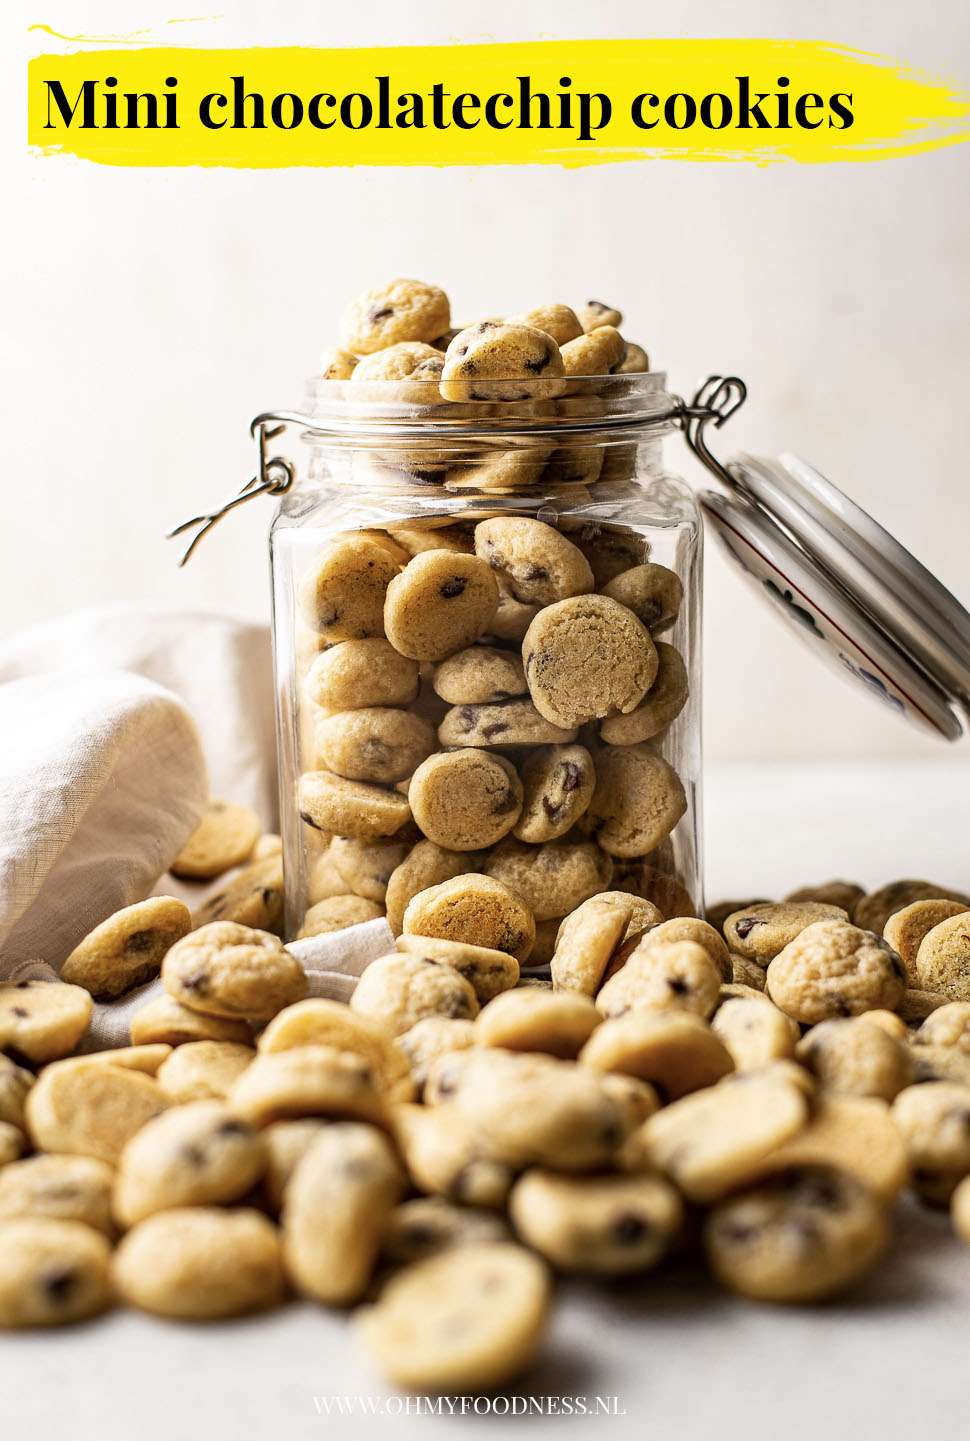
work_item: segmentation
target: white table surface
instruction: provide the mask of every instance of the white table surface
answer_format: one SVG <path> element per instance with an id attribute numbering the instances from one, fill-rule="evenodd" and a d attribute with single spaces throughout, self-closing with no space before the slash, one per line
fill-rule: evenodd
<path id="1" fill-rule="evenodd" d="M 616 1396 L 620 1416 L 486 1416 L 408 1415 L 356 1349 L 344 1318 L 298 1302 L 265 1317 L 209 1326 L 175 1325 L 121 1310 L 70 1332 L 5 1335 L 0 1340 L 0 1438 L 87 1441 L 260 1441 L 264 1438 L 443 1436 L 550 1431 L 693 1441 L 894 1441 L 964 1433 L 968 1400 L 967 1339 L 970 1320 L 970 1251 L 954 1241 L 947 1217 L 906 1203 L 900 1209 L 894 1254 L 846 1302 L 794 1311 L 744 1303 L 717 1291 L 697 1265 L 678 1265 L 621 1285 L 562 1284 L 544 1359 L 513 1390 L 521 1396 Z M 770 894 L 839 876 L 873 886 L 907 875 L 970 888 L 967 823 L 970 813 L 970 767 L 963 746 L 930 763 L 716 768 L 707 777 L 708 898 Z M 345 1396 L 350 1405 L 384 1407 L 383 1414 L 334 1415 Z"/>

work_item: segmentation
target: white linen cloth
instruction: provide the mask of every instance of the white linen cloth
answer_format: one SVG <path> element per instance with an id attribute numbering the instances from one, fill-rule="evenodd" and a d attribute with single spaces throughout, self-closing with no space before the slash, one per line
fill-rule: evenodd
<path id="1" fill-rule="evenodd" d="M 210 791 L 253 806 L 269 830 L 277 824 L 275 728 L 269 630 L 222 617 L 113 608 L 85 612 L 32 628 L 0 646 L 0 981 L 55 978 L 67 955 L 89 931 L 117 910 L 153 893 L 186 896 L 189 888 L 165 873 L 200 821 Z M 347 1001 L 365 964 L 393 949 L 393 934 L 382 918 L 328 935 L 294 942 L 290 948 L 307 970 L 309 994 Z M 127 1044 L 130 1016 L 162 989 L 157 981 L 112 1004 L 96 1005 L 86 1049 Z M 197 906 L 206 892 L 196 886 L 189 903 Z"/>

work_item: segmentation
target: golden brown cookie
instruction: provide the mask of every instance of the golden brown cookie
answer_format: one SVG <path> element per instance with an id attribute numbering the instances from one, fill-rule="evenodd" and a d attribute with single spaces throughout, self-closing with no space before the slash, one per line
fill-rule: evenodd
<path id="1" fill-rule="evenodd" d="M 169 994 L 187 1008 L 231 1019 L 269 1020 L 281 1009 L 306 996 L 307 982 L 303 967 L 283 946 L 278 938 L 265 932 L 226 922 L 216 922 L 191 933 L 169 951 L 162 966 L 162 979 Z"/>
<path id="2" fill-rule="evenodd" d="M 170 867 L 174 874 L 184 878 L 207 879 L 216 877 L 232 867 L 242 864 L 250 858 L 262 828 L 258 816 L 248 807 L 213 796 L 209 801 L 203 820 Z"/>
<path id="3" fill-rule="evenodd" d="M 525 901 L 505 884 L 487 875 L 468 872 L 418 893 L 409 903 L 403 917 L 404 933 L 431 936 L 479 945 L 504 952 L 522 963 L 528 959 L 535 938 L 535 921 Z"/>
<path id="4" fill-rule="evenodd" d="M 82 986 L 98 1000 L 113 1000 L 130 990 L 145 984 L 158 975 L 166 952 L 192 929 L 192 919 L 188 907 L 173 897 L 151 897 L 115 913 L 89 933 L 69 955 L 61 970 L 61 980 Z"/>

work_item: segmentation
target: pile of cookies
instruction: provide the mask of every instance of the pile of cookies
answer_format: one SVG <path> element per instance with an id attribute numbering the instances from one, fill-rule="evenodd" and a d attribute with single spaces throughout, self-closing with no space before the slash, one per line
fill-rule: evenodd
<path id="1" fill-rule="evenodd" d="M 522 896 L 491 876 L 423 889 L 407 906 L 396 950 L 367 966 L 349 1005 L 306 996 L 306 974 L 277 936 L 238 921 L 245 898 L 223 907 L 232 918 L 198 924 L 171 898 L 154 898 L 112 916 L 76 949 L 68 973 L 84 984 L 31 982 L 0 987 L 0 1326 L 42 1326 L 84 1320 L 119 1300 L 162 1316 L 202 1320 L 267 1308 L 294 1292 L 329 1307 L 356 1308 L 353 1325 L 366 1352 L 397 1386 L 465 1394 L 501 1385 L 528 1365 L 545 1336 L 554 1272 L 603 1278 L 636 1276 L 700 1249 L 716 1279 L 742 1296 L 765 1302 L 812 1302 L 845 1292 L 888 1252 L 893 1204 L 907 1186 L 932 1207 L 951 1206 L 955 1229 L 970 1245 L 970 899 L 927 882 L 901 881 L 870 894 L 840 881 L 778 902 L 725 902 L 707 920 L 666 914 L 644 897 L 613 889 L 583 900 L 558 928 L 548 979 L 519 976 L 533 922 Z M 139 958 L 160 969 L 166 993 L 134 1013 L 130 1047 L 80 1055 L 96 991 L 117 992 Z"/>

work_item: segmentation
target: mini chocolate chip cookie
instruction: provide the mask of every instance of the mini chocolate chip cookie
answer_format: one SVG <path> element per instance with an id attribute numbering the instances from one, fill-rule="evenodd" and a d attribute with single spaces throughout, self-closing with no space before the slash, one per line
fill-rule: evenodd
<path id="1" fill-rule="evenodd" d="M 252 1031 L 247 1021 L 212 1015 L 194 1010 L 182 1004 L 167 992 L 154 998 L 134 1012 L 130 1024 L 130 1036 L 134 1045 L 163 1043 L 175 1047 L 197 1042 L 234 1043 L 249 1047 L 252 1043 Z"/>
<path id="2" fill-rule="evenodd" d="M 618 374 L 630 374 L 645 373 L 649 371 L 650 367 L 648 354 L 641 345 L 628 341 L 625 345 L 624 359 L 615 369 L 613 373 Z"/>
<path id="3" fill-rule="evenodd" d="M 497 574 L 505 590 L 518 602 L 528 605 L 548 606 L 556 601 L 591 592 L 594 586 L 592 570 L 583 553 L 560 532 L 541 521 L 524 517 L 509 516 L 490 519 L 479 523 L 475 531 L 476 553 L 484 559 Z"/>
<path id="4" fill-rule="evenodd" d="M 640 704 L 628 714 L 611 715 L 602 720 L 599 731 L 601 739 L 609 745 L 623 746 L 638 744 L 661 734 L 681 712 L 688 698 L 688 676 L 683 658 L 676 648 L 658 640 L 655 644 L 658 661 L 656 678 Z"/>
<path id="5" fill-rule="evenodd" d="M 818 1079 L 820 1087 L 827 1091 L 859 1096 L 871 1096 L 890 1102 L 912 1080 L 912 1069 L 906 1044 L 869 1020 L 868 1015 L 853 1019 L 843 1018 L 824 1021 L 812 1027 L 795 1048 L 795 1058 Z"/>
<path id="6" fill-rule="evenodd" d="M 541 714 L 527 696 L 495 704 L 463 704 L 452 707 L 442 719 L 438 729 L 438 741 L 443 746 L 473 745 L 490 749 L 517 748 L 566 743 L 576 740 L 577 728 L 564 728 L 552 723 Z"/>
<path id="7" fill-rule="evenodd" d="M 500 951 L 446 939 L 413 935 L 402 935 L 397 941 L 398 949 L 427 961 L 451 967 L 467 980 L 474 990 L 480 1004 L 484 1005 L 495 997 L 515 986 L 519 979 L 519 966 L 514 957 Z"/>
<path id="8" fill-rule="evenodd" d="M 755 1300 L 788 1303 L 812 1303 L 843 1292 L 873 1267 L 889 1244 L 889 1226 L 884 1207 L 852 1176 L 831 1166 L 791 1165 L 753 1188 L 720 1202 L 710 1213 L 703 1234 L 709 1262 L 717 1278 L 732 1290 Z"/>
<path id="9" fill-rule="evenodd" d="M 360 361 L 355 368 L 352 378 L 355 382 L 422 381 L 439 382 L 444 362 L 442 355 L 436 348 L 423 342 L 411 341 L 402 341 L 373 352 Z M 414 398 L 419 399 L 421 394 L 420 390 L 416 390 Z"/>
<path id="10" fill-rule="evenodd" d="M 10 1050 L 30 1062 L 42 1064 L 69 1055 L 86 1032 L 93 1010 L 93 999 L 85 988 L 60 982 L 23 981 L 0 985 L 0 1050 Z"/>
<path id="11" fill-rule="evenodd" d="M 919 988 L 939 992 L 952 1001 L 970 1001 L 970 911 L 964 911 L 941 921 L 930 929 L 919 944 L 916 960 L 916 978 Z"/>
<path id="12" fill-rule="evenodd" d="M 818 921 L 806 927 L 776 955 L 767 968 L 766 990 L 771 1000 L 796 1021 L 810 1025 L 830 1018 L 857 1016 L 874 1009 L 898 1010 L 906 988 L 906 971 L 898 954 L 880 937 L 839 919 Z"/>
<path id="13" fill-rule="evenodd" d="M 891 883 L 865 896 L 857 902 L 851 913 L 852 922 L 862 928 L 882 934 L 890 917 L 915 901 L 944 899 L 956 901 L 970 908 L 970 896 L 927 881 L 906 879 Z"/>
<path id="14" fill-rule="evenodd" d="M 584 745 L 543 745 L 531 753 L 522 766 L 523 803 L 521 815 L 513 829 L 514 836 L 525 843 L 540 844 L 564 836 L 585 813 L 593 796 L 596 780 L 593 758 Z"/>
<path id="15" fill-rule="evenodd" d="M 675 572 L 659 564 L 646 563 L 623 572 L 603 587 L 602 592 L 630 609 L 654 635 L 668 629 L 676 619 L 683 601 L 684 590 L 682 582 Z"/>
<path id="16" fill-rule="evenodd" d="M 129 990 L 147 983 L 158 975 L 166 952 L 191 930 L 192 920 L 189 910 L 181 901 L 171 897 L 152 897 L 115 913 L 86 936 L 67 958 L 61 970 L 62 981 L 82 986 L 98 1000 L 113 1000 Z M 255 833 L 247 849 L 252 849 Z"/>
<path id="17" fill-rule="evenodd" d="M 669 835 L 686 811 L 687 802 L 683 784 L 670 765 L 645 745 L 607 746 L 596 754 L 596 787 L 585 818 L 601 848 L 616 858 L 636 858 L 651 852 Z"/>
<path id="18" fill-rule="evenodd" d="M 729 997 L 720 1004 L 711 1022 L 711 1028 L 728 1050 L 738 1071 L 756 1070 L 775 1060 L 793 1058 L 800 1035 L 799 1026 L 764 996 Z"/>
<path id="19" fill-rule="evenodd" d="M 213 1040 L 200 1040 L 186 1043 L 177 1047 L 158 1068 L 157 1079 L 168 1097 L 179 1105 L 198 1100 L 224 1099 L 238 1078 L 256 1056 L 252 1045 Z"/>
<path id="20" fill-rule="evenodd" d="M 27 1094 L 35 1080 L 33 1073 L 24 1067 L 19 1066 L 0 1051 L 0 1122 L 20 1128 L 24 1125 L 24 1104 Z"/>
<path id="21" fill-rule="evenodd" d="M 629 1275 L 651 1269 L 670 1251 L 683 1223 L 683 1205 L 675 1189 L 659 1175 L 576 1177 L 535 1169 L 526 1172 L 514 1186 L 510 1198 L 510 1217 L 522 1239 L 560 1271 L 605 1276 Z"/>
<path id="22" fill-rule="evenodd" d="M 384 1287 L 376 1304 L 360 1311 L 355 1319 L 356 1332 L 366 1352 L 396 1385 L 424 1393 L 471 1394 L 495 1389 L 530 1365 L 545 1333 L 551 1298 L 549 1277 L 543 1262 L 527 1250 L 504 1242 L 454 1247 L 405 1268 Z"/>
<path id="23" fill-rule="evenodd" d="M 0 1328 L 15 1329 L 71 1324 L 99 1314 L 110 1306 L 112 1298 L 109 1274 L 110 1246 L 105 1236 L 82 1222 L 43 1216 L 32 1216 L 0 1221 Z"/>
<path id="24" fill-rule="evenodd" d="M 268 1308 L 281 1300 L 285 1286 L 277 1228 L 263 1215 L 252 1209 L 197 1206 L 165 1210 L 146 1217 L 126 1235 L 115 1253 L 112 1271 L 113 1281 L 124 1301 L 140 1309 L 171 1318 L 199 1320 L 223 1318 Z"/>
<path id="25" fill-rule="evenodd" d="M 451 341 L 446 352 L 440 390 L 444 400 L 463 402 L 484 400 L 517 401 L 536 396 L 551 398 L 562 394 L 565 388 L 563 359 L 558 345 L 546 332 L 527 325 L 499 321 L 483 320 L 459 332 Z"/>
<path id="26" fill-rule="evenodd" d="M 283 879 L 282 856 L 278 853 L 256 861 L 241 872 L 200 906 L 192 915 L 193 928 L 197 929 L 214 921 L 230 922 L 266 931 L 278 932 L 283 926 Z"/>
<path id="27" fill-rule="evenodd" d="M 598 300 L 588 300 L 578 307 L 576 313 L 584 332 L 589 332 L 600 326 L 606 326 L 619 327 L 622 323 L 623 317 L 620 311 Z"/>
<path id="28" fill-rule="evenodd" d="M 913 1037 L 914 1045 L 951 1046 L 970 1056 L 970 1002 L 951 1002 L 933 1011 L 921 1024 Z M 0 1072 L 0 1096 L 2 1096 L 2 1072 Z M 2 1114 L 2 1102 L 0 1102 L 0 1114 Z"/>
<path id="29" fill-rule="evenodd" d="M 442 1016 L 452 1019 L 472 1019 L 478 1014 L 479 1006 L 474 989 L 466 979 L 450 966 L 410 953 L 394 953 L 372 961 L 365 969 L 351 998 L 351 1009 L 381 1023 L 392 1035 L 401 1035 L 427 1016 Z"/>
<path id="30" fill-rule="evenodd" d="M 495 704 L 526 695 L 528 690 L 520 656 L 516 653 L 484 645 L 475 645 L 457 652 L 438 664 L 434 669 L 433 686 L 436 694 L 451 705 Z"/>
<path id="31" fill-rule="evenodd" d="M 170 868 L 173 874 L 190 879 L 211 879 L 249 859 L 262 828 L 258 816 L 251 808 L 216 797 L 211 797 L 202 821 Z"/>
<path id="32" fill-rule="evenodd" d="M 423 840 L 418 842 L 389 877 L 385 899 L 388 922 L 394 934 L 399 937 L 403 929 L 404 914 L 409 903 L 420 892 L 463 874 L 473 860 L 468 853 L 440 847 L 430 840 Z"/>
<path id="33" fill-rule="evenodd" d="M 328 898 L 309 907 L 297 935 L 297 939 L 305 939 L 338 931 L 382 917 L 385 912 L 380 904 L 355 894 L 346 894 Z"/>
<path id="34" fill-rule="evenodd" d="M 345 887 L 360 897 L 383 906 L 391 873 L 405 860 L 411 849 L 416 832 L 409 840 L 393 837 L 369 840 L 356 838 L 335 836 L 330 845 L 328 853 L 332 864 Z"/>
<path id="35" fill-rule="evenodd" d="M 551 336 L 559 346 L 579 337 L 584 333 L 582 324 L 574 311 L 568 306 L 561 304 L 554 304 L 523 312 L 507 317 L 507 324 L 522 325 L 539 330 Z"/>
<path id="36" fill-rule="evenodd" d="M 215 922 L 188 935 L 166 954 L 161 975 L 168 993 L 187 1008 L 225 1017 L 267 1022 L 281 1009 L 306 996 L 307 982 L 302 965 L 285 949 L 278 938 L 267 933 L 226 922 Z"/>
<path id="37" fill-rule="evenodd" d="M 440 1196 L 415 1197 L 395 1207 L 386 1221 L 381 1251 L 382 1259 L 392 1266 L 400 1267 L 456 1247 L 512 1240 L 511 1230 L 504 1218 L 491 1211 L 459 1206 Z"/>
<path id="38" fill-rule="evenodd" d="M 326 347 L 321 354 L 318 369 L 319 377 L 324 380 L 331 380 L 340 381 L 350 379 L 358 362 L 355 356 L 348 352 L 337 347 Z"/>
<path id="39" fill-rule="evenodd" d="M 551 977 L 556 991 L 572 991 L 591 997 L 596 994 L 612 955 L 623 939 L 634 911 L 634 898 L 622 892 L 613 891 L 596 895 L 582 903 L 567 916 L 559 927 L 551 963 Z"/>
<path id="40" fill-rule="evenodd" d="M 361 536 L 349 536 L 326 547 L 315 559 L 301 580 L 297 593 L 297 603 L 303 619 L 318 635 L 331 642 L 384 636 L 384 598 L 390 583 L 401 568 L 384 547 Z"/>
<path id="41" fill-rule="evenodd" d="M 419 667 L 417 661 L 401 655 L 383 636 L 343 641 L 322 652 L 310 667 L 304 683 L 307 697 L 330 713 L 375 706 L 407 706 L 416 699 L 419 687 Z"/>
<path id="42" fill-rule="evenodd" d="M 326 833 L 362 839 L 392 836 L 410 820 L 411 813 L 407 798 L 396 791 L 367 782 L 353 781 L 326 771 L 305 772 L 297 785 L 297 800 L 301 818 L 313 827 Z"/>
<path id="43" fill-rule="evenodd" d="M 905 1088 L 894 1099 L 891 1110 L 892 1119 L 903 1140 L 916 1189 L 923 1199 L 933 1205 L 947 1205 L 959 1181 L 970 1172 L 970 1085 L 949 1081 L 928 1081 Z"/>
<path id="44" fill-rule="evenodd" d="M 437 1015 L 425 1017 L 396 1038 L 394 1044 L 406 1060 L 415 1091 L 419 1096 L 423 1091 L 431 1065 L 440 1056 L 452 1051 L 465 1049 L 477 1043 L 477 1037 L 474 1022 L 464 1019 L 454 1019 Z"/>
<path id="45" fill-rule="evenodd" d="M 400 278 L 384 284 L 370 287 L 345 310 L 340 326 L 341 344 L 351 354 L 365 356 L 402 342 L 423 342 L 429 344 L 450 328 L 450 308 L 447 295 L 440 288 L 417 280 Z"/>
<path id="46" fill-rule="evenodd" d="M 441 847 L 456 851 L 474 851 L 495 844 L 513 828 L 521 813 L 523 796 L 522 784 L 512 763 L 503 757 L 475 748 L 468 747 L 457 750 L 436 753 L 418 766 L 411 780 L 408 796 L 414 818 L 427 838 Z"/>
<path id="47" fill-rule="evenodd" d="M 618 1071 L 650 1082 L 661 1095 L 672 1101 L 690 1093 L 712 1085 L 734 1069 L 732 1057 L 723 1043 L 700 1016 L 685 1010 L 635 1009 L 620 1017 L 606 1020 L 594 1031 L 579 1057 L 580 1063 L 599 1071 Z"/>
<path id="48" fill-rule="evenodd" d="M 475 1023 L 476 1044 L 516 1051 L 544 1053 L 563 1059 L 575 1059 L 602 1018 L 589 998 L 577 992 L 525 988 L 508 990 L 485 1005 Z"/>
<path id="49" fill-rule="evenodd" d="M 533 847 L 509 836 L 496 846 L 484 862 L 483 871 L 509 888 L 523 899 L 534 917 L 539 922 L 567 915 L 586 900 L 609 887 L 613 869 L 612 860 L 596 844 L 586 841 L 574 843 L 562 840 Z"/>
<path id="50" fill-rule="evenodd" d="M 383 1080 L 373 1064 L 362 1056 L 325 1044 L 306 1044 L 275 1052 L 261 1052 L 233 1085 L 226 1099 L 231 1111 L 253 1125 L 260 1128 L 280 1120 L 317 1116 L 354 1119 L 379 1124 L 384 1119 L 385 1099 Z"/>
<path id="51" fill-rule="evenodd" d="M 702 945 L 690 940 L 651 944 L 649 932 L 635 948 L 621 969 L 601 987 L 596 997 L 596 1007 L 606 1018 L 615 1018 L 637 1009 L 684 1009 L 708 1019 L 718 1004 L 721 978 L 709 953 Z"/>
<path id="52" fill-rule="evenodd" d="M 628 608 L 604 595 L 583 595 L 562 600 L 541 609 L 530 625 L 523 642 L 523 658 L 530 694 L 538 711 L 554 724 L 568 729 L 618 711 L 625 714 L 638 706 L 657 677 L 658 655 L 648 630 Z"/>
<path id="53" fill-rule="evenodd" d="M 753 904 L 728 916 L 723 923 L 723 934 L 728 945 L 734 952 L 765 966 L 807 927 L 821 921 L 832 920 L 848 922 L 848 914 L 838 906 L 809 902 L 795 902 Z"/>
<path id="54" fill-rule="evenodd" d="M 327 1305 L 345 1306 L 360 1299 L 369 1283 L 380 1249 L 387 1220 L 404 1191 L 406 1178 L 389 1139 L 374 1127 L 352 1122 L 331 1123 L 316 1136 L 298 1162 L 283 1192 L 282 1225 L 283 1256 L 289 1276 L 301 1292 Z"/>
<path id="55" fill-rule="evenodd" d="M 478 640 L 488 629 L 498 607 L 499 591 L 491 569 L 480 557 L 443 550 L 429 550 L 416 555 L 388 586 L 384 612 L 384 625 L 391 644 L 403 655 L 417 660 L 440 661 Z"/>
<path id="56" fill-rule="evenodd" d="M 626 344 L 614 325 L 601 323 L 578 338 L 565 344 L 560 350 L 564 374 L 569 377 L 582 377 L 612 374 L 625 358 Z"/>
<path id="57" fill-rule="evenodd" d="M 142 1126 L 170 1106 L 170 1100 L 156 1079 L 139 1071 L 108 1063 L 92 1064 L 84 1058 L 58 1062 L 46 1067 L 29 1093 L 24 1108 L 29 1136 L 37 1150 L 90 1156 L 115 1166 L 125 1145 Z"/>
<path id="58" fill-rule="evenodd" d="M 528 959 L 535 939 L 535 920 L 526 903 L 516 891 L 493 877 L 477 873 L 467 873 L 428 888 L 412 898 L 403 915 L 403 931 L 410 934 L 435 937 L 485 946 L 511 955 L 522 964 Z"/>
<path id="59" fill-rule="evenodd" d="M 959 902 L 942 899 L 916 901 L 890 916 L 883 929 L 883 937 L 904 960 L 910 985 L 920 987 L 917 965 L 917 956 L 922 941 L 929 932 L 943 921 L 966 913 L 968 908 Z M 935 985 L 926 988 L 942 990 L 943 986 Z"/>
<path id="60" fill-rule="evenodd" d="M 344 712 L 318 720 L 315 729 L 318 766 L 346 779 L 389 785 L 405 779 L 434 750 L 436 741 L 434 728 L 422 717 L 412 712 L 395 708 L 369 707 Z"/>
<path id="61" fill-rule="evenodd" d="M 110 1206 L 115 1171 L 106 1163 L 87 1156 L 73 1155 L 38 1155 L 4 1166 L 0 1171 L 0 1223 L 19 1217 L 43 1217 L 80 1222 L 110 1237 L 115 1233 Z"/>
<path id="62" fill-rule="evenodd" d="M 836 906 L 844 910 L 851 916 L 854 909 L 863 898 L 865 894 L 864 888 L 856 883 L 834 880 L 820 885 L 801 887 L 782 898 L 788 902 L 818 902 Z M 735 905 L 734 910 L 743 908 Z"/>

